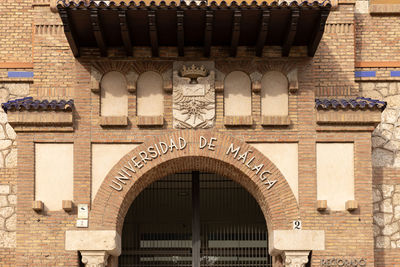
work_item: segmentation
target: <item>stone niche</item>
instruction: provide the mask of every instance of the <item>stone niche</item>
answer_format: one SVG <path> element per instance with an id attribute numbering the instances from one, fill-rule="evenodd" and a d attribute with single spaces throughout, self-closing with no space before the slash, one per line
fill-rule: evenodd
<path id="1" fill-rule="evenodd" d="M 204 129 L 213 127 L 215 119 L 215 77 L 214 62 L 208 61 L 185 62 L 177 61 L 173 65 L 173 127 L 179 129 Z"/>

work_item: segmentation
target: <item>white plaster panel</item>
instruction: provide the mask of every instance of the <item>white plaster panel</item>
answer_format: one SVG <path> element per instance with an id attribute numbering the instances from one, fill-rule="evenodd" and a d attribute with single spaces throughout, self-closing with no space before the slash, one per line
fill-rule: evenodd
<path id="1" fill-rule="evenodd" d="M 163 115 L 164 111 L 163 81 L 161 75 L 157 73 L 152 71 L 148 71 L 140 75 L 137 84 L 137 115 L 142 116 L 158 116 Z"/>
<path id="2" fill-rule="evenodd" d="M 246 73 L 239 71 L 234 71 L 229 74 L 225 77 L 224 92 L 224 116 L 251 116 L 251 81 L 249 77 Z"/>
<path id="3" fill-rule="evenodd" d="M 43 201 L 46 209 L 51 210 L 58 210 L 62 209 L 62 200 L 73 200 L 73 144 L 56 144 L 35 144 L 35 199 Z"/>
<path id="4" fill-rule="evenodd" d="M 317 143 L 316 149 L 317 161 L 317 200 L 327 200 L 328 208 L 332 210 L 345 210 L 345 202 L 348 200 L 354 200 L 354 147 L 353 143 Z"/>
<path id="5" fill-rule="evenodd" d="M 267 116 L 288 116 L 288 81 L 286 77 L 282 73 L 275 71 L 270 71 L 265 74 L 262 79 L 261 84 L 261 103 L 262 115 Z"/>
<path id="6" fill-rule="evenodd" d="M 287 181 L 295 197 L 298 202 L 298 143 L 254 143 L 253 146 L 261 152 L 275 164 Z"/>
<path id="7" fill-rule="evenodd" d="M 118 163 L 119 160 L 129 152 L 138 146 L 138 144 L 92 144 L 92 181 L 91 196 L 94 201 L 95 196 L 101 185 L 104 179 L 113 166 Z"/>
<path id="8" fill-rule="evenodd" d="M 128 116 L 128 96 L 126 79 L 122 73 L 116 71 L 112 71 L 105 74 L 102 79 L 101 84 L 101 116 Z"/>

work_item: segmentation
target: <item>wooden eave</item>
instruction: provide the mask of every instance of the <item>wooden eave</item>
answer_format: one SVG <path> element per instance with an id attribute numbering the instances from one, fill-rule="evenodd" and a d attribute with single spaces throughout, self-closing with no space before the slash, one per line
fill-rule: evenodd
<path id="1" fill-rule="evenodd" d="M 309 56 L 314 56 L 324 31 L 325 23 L 331 8 L 329 1 L 319 2 L 267 2 L 236 3 L 216 2 L 197 4 L 193 2 L 188 6 L 184 1 L 179 4 L 172 2 L 138 2 L 132 1 L 128 3 L 101 2 L 97 5 L 93 0 L 88 3 L 82 2 L 69 2 L 59 1 L 57 7 L 63 23 L 66 36 L 74 56 L 79 58 L 82 48 L 97 48 L 102 56 L 107 56 L 107 48 L 124 48 L 127 56 L 132 56 L 132 47 L 150 47 L 154 57 L 158 56 L 159 47 L 178 47 L 179 56 L 184 56 L 184 47 L 199 47 L 203 48 L 205 58 L 210 56 L 210 47 L 229 47 L 231 57 L 236 56 L 237 46 L 253 47 L 257 56 L 261 56 L 264 46 L 282 46 L 282 56 L 288 56 L 292 46 L 307 46 Z"/>

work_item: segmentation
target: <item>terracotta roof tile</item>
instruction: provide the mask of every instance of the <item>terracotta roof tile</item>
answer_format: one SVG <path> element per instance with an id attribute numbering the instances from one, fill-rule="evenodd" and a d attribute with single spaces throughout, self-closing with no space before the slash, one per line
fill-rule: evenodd
<path id="1" fill-rule="evenodd" d="M 60 101 L 54 100 L 49 101 L 47 100 L 35 100 L 31 97 L 27 97 L 19 99 L 11 100 L 7 102 L 2 104 L 2 109 L 6 112 L 10 110 L 12 111 L 29 110 L 43 111 L 48 110 L 64 110 L 71 111 L 74 105 L 74 101 L 70 99 L 71 100 L 58 100 Z"/>
<path id="2" fill-rule="evenodd" d="M 387 103 L 384 101 L 376 100 L 369 98 L 362 97 L 358 97 L 354 99 L 315 99 L 315 105 L 317 109 L 349 109 L 347 108 L 354 109 L 372 109 L 377 108 L 383 110 L 386 108 Z"/>

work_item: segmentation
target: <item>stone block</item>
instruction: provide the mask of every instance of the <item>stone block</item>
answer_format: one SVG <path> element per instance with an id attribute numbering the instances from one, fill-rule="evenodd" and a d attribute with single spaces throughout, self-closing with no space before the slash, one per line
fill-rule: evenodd
<path id="1" fill-rule="evenodd" d="M 5 166 L 8 168 L 12 168 L 17 166 L 17 149 L 15 148 L 13 148 L 9 154 L 7 156 L 5 162 Z"/>
<path id="2" fill-rule="evenodd" d="M 3 150 L 9 148 L 11 146 L 12 142 L 11 140 L 0 140 L 0 150 Z"/>
<path id="3" fill-rule="evenodd" d="M 373 148 L 382 147 L 386 142 L 387 144 L 387 140 L 386 139 L 379 136 L 376 136 L 372 137 L 372 146 Z"/>
<path id="4" fill-rule="evenodd" d="M 0 194 L 10 194 L 10 185 L 4 184 L 2 185 L 0 185 Z"/>
<path id="5" fill-rule="evenodd" d="M 382 234 L 386 236 L 389 236 L 397 232 L 398 230 L 399 232 L 399 226 L 398 222 L 394 222 L 394 223 L 386 225 L 385 226 L 382 230 Z"/>
<path id="6" fill-rule="evenodd" d="M 0 196 L 0 207 L 4 207 L 8 206 L 8 203 L 7 196 Z"/>
<path id="7" fill-rule="evenodd" d="M 76 230 L 72 230 L 70 231 L 66 231 L 65 242 L 65 249 L 74 251 L 77 250 L 102 251 L 106 251 L 110 254 L 114 256 L 119 256 L 121 253 L 121 239 L 119 235 L 116 231 L 110 230 L 84 230 L 80 231 Z"/>
<path id="8" fill-rule="evenodd" d="M 293 250 L 301 251 L 318 250 L 325 250 L 325 232 L 321 230 L 274 230 L 271 235 L 269 239 L 269 251 L 271 255 L 279 255 L 282 251 Z"/>
<path id="9" fill-rule="evenodd" d="M 390 151 L 385 149 L 377 148 L 373 150 L 372 155 L 372 165 L 375 167 L 381 167 L 390 166 L 392 165 L 394 160 L 394 156 L 393 152 Z"/>
<path id="10" fill-rule="evenodd" d="M 376 203 L 382 201 L 383 197 L 382 199 L 382 194 L 378 188 L 374 188 L 373 191 L 373 203 Z"/>
<path id="11" fill-rule="evenodd" d="M 381 188 L 383 195 L 384 198 L 388 198 L 391 197 L 394 190 L 394 185 L 387 185 L 383 184 L 381 187 Z"/>
<path id="12" fill-rule="evenodd" d="M 6 133 L 9 139 L 14 140 L 16 139 L 16 133 L 9 123 L 7 123 L 5 127 L 6 131 Z"/>
<path id="13" fill-rule="evenodd" d="M 400 205 L 400 193 L 395 193 L 392 198 L 392 203 L 395 207 L 396 206 Z"/>
<path id="14" fill-rule="evenodd" d="M 392 213 L 393 211 L 393 207 L 391 201 L 391 199 L 387 199 L 383 201 L 382 201 L 380 205 L 380 210 L 385 213 Z"/>
<path id="15" fill-rule="evenodd" d="M 14 205 L 18 204 L 17 203 L 17 196 L 15 195 L 9 195 L 8 198 L 9 204 Z"/>
<path id="16" fill-rule="evenodd" d="M 376 248 L 390 248 L 390 237 L 386 236 L 378 236 L 375 240 L 375 244 Z"/>
<path id="17" fill-rule="evenodd" d="M 7 219 L 6 220 L 5 225 L 7 230 L 10 231 L 16 231 L 16 214 L 13 214 L 12 216 Z"/>
<path id="18" fill-rule="evenodd" d="M 396 206 L 394 209 L 394 217 L 396 220 L 400 220 L 400 206 Z"/>
<path id="19" fill-rule="evenodd" d="M 7 123 L 8 118 L 7 120 L 7 114 L 3 112 L 0 112 L 0 124 L 4 124 Z"/>
<path id="20" fill-rule="evenodd" d="M 12 207 L 2 207 L 4 208 L 0 208 L 0 216 L 4 218 L 7 218 L 11 216 L 14 212 L 14 208 Z"/>
<path id="21" fill-rule="evenodd" d="M 0 231 L 0 247 L 3 248 L 15 248 L 16 244 L 16 232 L 14 232 Z"/>
<path id="22" fill-rule="evenodd" d="M 7 84 L 7 86 L 6 86 L 8 89 L 10 94 L 13 95 L 20 97 L 23 97 L 28 95 L 29 93 L 29 84 L 27 83 L 14 83 L 12 84 Z"/>

